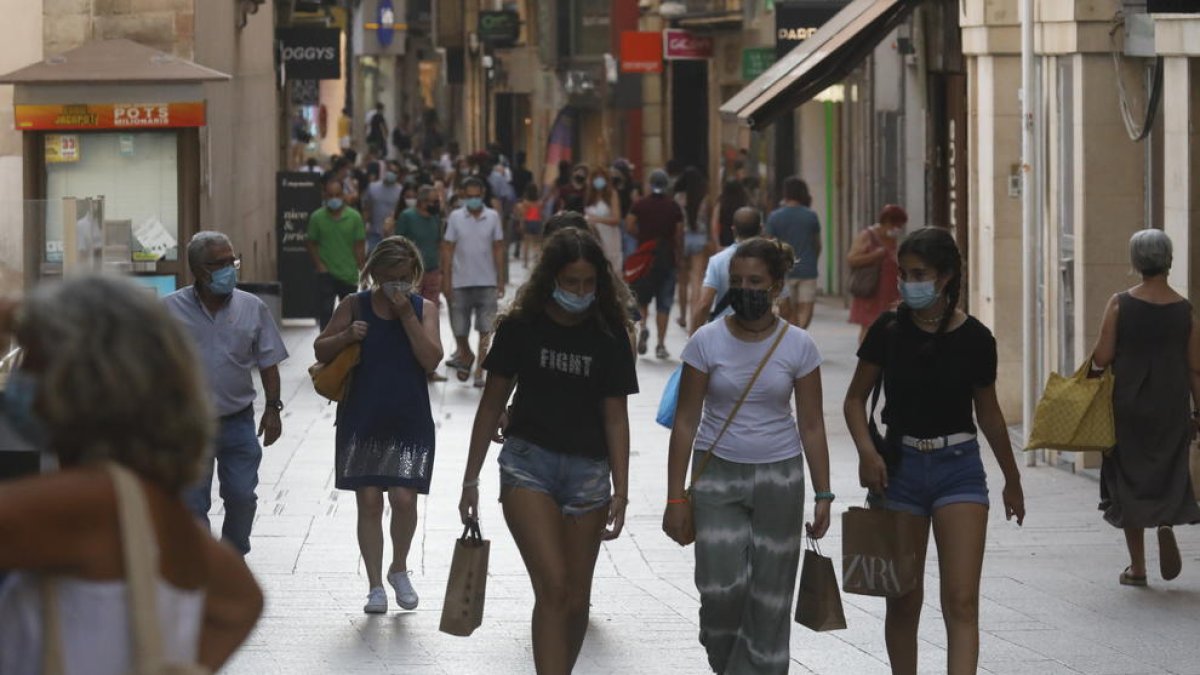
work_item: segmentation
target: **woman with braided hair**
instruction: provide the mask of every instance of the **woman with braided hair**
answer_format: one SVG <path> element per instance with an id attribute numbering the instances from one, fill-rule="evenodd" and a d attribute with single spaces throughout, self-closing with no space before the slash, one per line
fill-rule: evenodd
<path id="1" fill-rule="evenodd" d="M 929 227 L 916 231 L 902 242 L 898 251 L 901 304 L 896 311 L 885 312 L 870 328 L 858 352 L 859 362 L 844 403 L 844 415 L 860 455 L 860 482 L 883 507 L 930 518 L 938 551 L 942 609 L 948 635 L 948 672 L 954 675 L 976 672 L 979 650 L 978 601 L 989 505 L 987 481 L 976 436 L 976 419 L 1006 478 L 1002 495 L 1006 517 L 1022 523 L 1025 511 L 1020 478 L 996 394 L 996 341 L 984 325 L 958 308 L 961 291 L 961 254 L 947 230 Z M 922 579 L 910 594 L 888 600 L 884 635 L 894 675 L 914 675 L 917 671 L 917 629 L 924 596 Z M 881 376 L 886 402 L 882 418 L 887 427 L 885 447 L 876 447 L 869 430 L 866 403 Z M 917 545 L 923 564 L 929 536 L 926 526 Z"/>

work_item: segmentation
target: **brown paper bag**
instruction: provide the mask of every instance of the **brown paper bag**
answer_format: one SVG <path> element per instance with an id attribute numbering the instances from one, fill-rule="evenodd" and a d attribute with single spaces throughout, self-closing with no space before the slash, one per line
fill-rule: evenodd
<path id="1" fill-rule="evenodd" d="M 837 580 L 831 558 L 822 556 L 815 540 L 808 538 L 809 547 L 804 554 L 795 617 L 796 622 L 818 632 L 843 629 L 847 626 Z"/>
<path id="2" fill-rule="evenodd" d="M 472 520 L 466 526 L 462 537 L 456 540 L 439 629 L 448 634 L 460 636 L 470 636 L 482 623 L 485 595 L 490 542 L 482 538 L 477 521 Z"/>
<path id="3" fill-rule="evenodd" d="M 923 539 L 922 532 L 928 530 L 929 518 L 892 510 L 852 507 L 843 515 L 843 590 L 848 593 L 886 597 L 900 597 L 915 589 L 923 576 L 924 568 L 917 563 L 924 560 L 916 546 Z"/>

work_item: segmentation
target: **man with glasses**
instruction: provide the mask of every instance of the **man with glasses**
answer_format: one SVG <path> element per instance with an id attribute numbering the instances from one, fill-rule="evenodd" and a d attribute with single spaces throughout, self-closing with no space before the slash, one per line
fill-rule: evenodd
<path id="1" fill-rule="evenodd" d="M 258 437 L 269 447 L 280 437 L 282 404 L 278 364 L 289 356 L 269 308 L 256 296 L 236 288 L 240 257 L 235 256 L 230 240 L 219 232 L 201 231 L 192 238 L 187 247 L 188 262 L 196 283 L 165 297 L 165 306 L 193 339 L 219 423 L 213 451 L 203 479 L 184 497 L 190 508 L 208 525 L 214 460 L 219 480 L 219 491 L 226 510 L 221 536 L 243 555 L 250 551 L 249 539 L 257 504 L 256 490 L 262 451 Z M 251 372 L 257 367 L 267 401 L 256 434 L 253 404 L 256 396 Z"/>

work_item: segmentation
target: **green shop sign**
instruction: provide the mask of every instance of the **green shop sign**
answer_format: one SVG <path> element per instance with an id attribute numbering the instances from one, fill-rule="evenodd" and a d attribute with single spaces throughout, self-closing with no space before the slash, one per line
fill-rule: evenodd
<path id="1" fill-rule="evenodd" d="M 772 45 L 768 47 L 758 47 L 744 48 L 742 54 L 742 80 L 751 82 L 768 69 L 775 61 L 775 49 Z"/>
<path id="2" fill-rule="evenodd" d="M 480 11 L 478 21 L 478 31 L 479 39 L 486 44 L 496 47 L 510 47 L 516 44 L 520 34 L 520 19 L 517 11 L 506 10 L 502 11 Z"/>

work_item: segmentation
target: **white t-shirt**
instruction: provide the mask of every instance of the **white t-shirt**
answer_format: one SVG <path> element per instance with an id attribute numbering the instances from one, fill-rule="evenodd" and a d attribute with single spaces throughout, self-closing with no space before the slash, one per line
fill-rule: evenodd
<path id="1" fill-rule="evenodd" d="M 504 232 L 497 212 L 485 206 L 478 216 L 473 215 L 464 207 L 454 210 L 448 218 L 445 240 L 455 244 L 452 262 L 452 288 L 485 287 L 497 287 L 499 279 L 493 252 L 494 242 L 504 241 Z"/>
<path id="2" fill-rule="evenodd" d="M 702 286 L 716 290 L 712 310 L 717 306 L 729 290 L 730 264 L 739 244 L 735 243 L 711 257 L 708 262 Z M 721 316 L 726 316 L 732 313 L 732 309 L 727 305 Z"/>
<path id="3" fill-rule="evenodd" d="M 758 464 L 782 461 L 802 454 L 803 450 L 792 403 L 795 383 L 821 366 L 822 358 L 808 331 L 784 323 L 787 332 L 714 451 L 717 457 L 737 463 Z M 695 449 L 702 451 L 709 449 L 729 414 L 776 337 L 777 332 L 758 342 L 747 342 L 734 337 L 725 320 L 718 320 L 701 327 L 691 338 L 680 357 L 686 363 L 709 376 L 702 418 L 695 441 Z"/>

